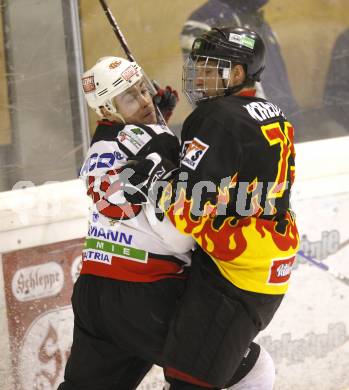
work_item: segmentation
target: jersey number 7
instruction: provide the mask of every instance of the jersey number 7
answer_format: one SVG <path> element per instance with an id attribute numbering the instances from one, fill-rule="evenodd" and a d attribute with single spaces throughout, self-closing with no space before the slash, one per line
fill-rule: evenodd
<path id="1" fill-rule="evenodd" d="M 290 171 L 290 176 L 291 184 L 293 183 L 295 174 L 295 166 L 290 164 L 289 161 L 290 156 L 293 156 L 293 162 L 295 157 L 294 138 L 294 129 L 289 122 L 284 122 L 284 127 L 282 130 L 280 122 L 276 122 L 268 125 L 261 126 L 261 130 L 264 136 L 267 140 L 270 146 L 280 145 L 280 151 L 277 174 L 273 185 L 268 193 L 268 198 L 277 198 L 282 197 L 287 185 L 287 181 L 288 171 Z"/>

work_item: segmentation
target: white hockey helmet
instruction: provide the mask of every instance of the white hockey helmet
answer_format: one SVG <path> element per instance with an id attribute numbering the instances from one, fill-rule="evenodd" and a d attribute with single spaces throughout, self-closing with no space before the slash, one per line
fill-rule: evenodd
<path id="1" fill-rule="evenodd" d="M 135 62 L 131 62 L 125 59 L 118 57 L 109 56 L 100 58 L 94 66 L 83 74 L 82 79 L 82 85 L 85 97 L 88 104 L 99 116 L 104 117 L 99 107 L 104 106 L 111 114 L 117 114 L 117 110 L 111 99 L 125 91 L 139 81 L 143 76 L 141 67 Z"/>

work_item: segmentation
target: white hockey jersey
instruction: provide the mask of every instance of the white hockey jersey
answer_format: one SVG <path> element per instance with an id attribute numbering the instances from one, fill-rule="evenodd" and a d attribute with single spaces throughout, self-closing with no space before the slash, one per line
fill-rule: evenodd
<path id="1" fill-rule="evenodd" d="M 178 165 L 179 153 L 179 144 L 178 140 L 167 127 L 156 125 L 123 125 L 102 120 L 98 125 L 85 161 L 80 172 L 80 177 L 86 182 L 88 195 L 92 198 L 93 202 L 90 212 L 88 232 L 83 253 L 83 259 L 82 274 L 93 274 L 99 276 L 128 281 L 149 282 L 168 277 L 184 277 L 184 268 L 190 264 L 190 251 L 194 244 L 191 237 L 183 235 L 165 217 L 160 221 L 155 212 L 154 206 L 150 204 L 142 205 L 120 204 L 120 185 L 117 180 L 118 169 L 127 163 L 127 159 L 136 156 L 145 156 L 153 152 L 159 152 Z"/>

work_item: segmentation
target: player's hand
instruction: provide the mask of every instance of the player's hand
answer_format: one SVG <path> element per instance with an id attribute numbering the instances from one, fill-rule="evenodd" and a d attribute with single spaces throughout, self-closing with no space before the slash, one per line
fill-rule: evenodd
<path id="1" fill-rule="evenodd" d="M 179 100 L 178 92 L 171 87 L 167 85 L 163 90 L 156 81 L 152 80 L 153 84 L 157 92 L 157 94 L 153 97 L 153 101 L 159 108 L 166 122 L 168 122 L 173 112 L 173 111 Z"/>
<path id="2" fill-rule="evenodd" d="M 163 189 L 171 176 L 178 168 L 170 161 L 156 153 L 151 153 L 145 158 L 139 158 L 130 160 L 119 175 L 119 179 L 123 186 L 124 196 L 127 202 L 134 204 L 147 203 L 149 202 L 156 203 L 159 196 L 159 191 Z"/>

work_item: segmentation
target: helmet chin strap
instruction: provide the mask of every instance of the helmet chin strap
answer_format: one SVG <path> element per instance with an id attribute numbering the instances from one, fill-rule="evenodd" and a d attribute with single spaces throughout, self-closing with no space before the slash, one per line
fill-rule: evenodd
<path id="1" fill-rule="evenodd" d="M 260 81 L 260 75 L 263 71 L 265 67 L 263 66 L 258 72 L 253 75 L 253 80 L 249 78 L 245 78 L 244 82 L 238 85 L 230 87 L 228 85 L 227 80 L 222 77 L 222 81 L 223 85 L 225 89 L 224 94 L 224 96 L 227 96 L 235 94 L 239 92 L 246 87 L 248 87 L 248 85 L 251 81 Z M 222 72 L 220 72 L 221 76 L 222 76 Z"/>
<path id="2" fill-rule="evenodd" d="M 249 80 L 246 80 L 242 83 L 238 85 L 230 87 L 228 85 L 227 80 L 222 78 L 222 82 L 225 89 L 224 92 L 224 96 L 229 96 L 239 92 L 247 85 L 248 81 Z"/>
<path id="3" fill-rule="evenodd" d="M 247 86 L 247 82 L 246 81 L 243 83 L 232 87 L 228 87 L 226 81 L 227 80 L 222 79 L 222 81 L 224 88 L 224 93 L 215 95 L 216 96 L 207 97 L 204 101 L 215 99 L 224 96 L 229 96 L 237 93 Z"/>
<path id="4" fill-rule="evenodd" d="M 239 92 L 247 86 L 247 83 L 245 82 L 243 83 L 232 87 L 228 87 L 225 89 L 224 96 L 229 96 L 235 94 Z"/>
<path id="5" fill-rule="evenodd" d="M 117 112 L 113 115 L 119 118 L 123 124 L 126 124 L 126 122 L 122 115 L 119 113 Z"/>
<path id="6" fill-rule="evenodd" d="M 126 124 L 126 122 L 122 115 L 118 112 L 115 102 L 113 100 L 114 96 L 107 102 L 106 106 L 105 106 L 108 112 L 115 117 L 116 117 L 124 124 Z"/>
<path id="7" fill-rule="evenodd" d="M 113 103 L 111 103 L 112 107 L 112 109 L 110 105 L 111 104 L 104 106 L 105 111 L 107 111 L 111 116 L 111 118 L 107 118 L 108 120 L 113 119 L 113 117 L 119 118 L 118 119 L 122 122 L 120 123 L 126 124 L 126 122 L 122 115 L 119 113 Z M 107 116 L 105 115 L 104 115 L 100 109 L 98 109 L 97 114 L 98 114 L 103 117 Z"/>

